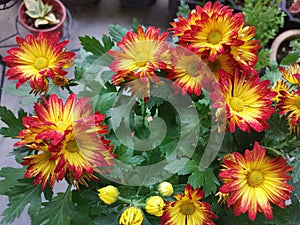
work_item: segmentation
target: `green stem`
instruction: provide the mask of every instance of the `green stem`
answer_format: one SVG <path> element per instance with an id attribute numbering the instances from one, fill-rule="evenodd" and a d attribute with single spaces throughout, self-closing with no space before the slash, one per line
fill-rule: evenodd
<path id="1" fill-rule="evenodd" d="M 136 207 L 142 208 L 146 206 L 145 205 L 144 203 L 140 203 L 134 200 L 130 200 L 122 197 L 120 196 L 118 196 L 118 200 L 119 200 L 130 205 L 132 205 Z"/>
<path id="2" fill-rule="evenodd" d="M 265 149 L 277 155 L 281 155 L 283 154 L 279 151 L 273 148 L 265 146 L 263 146 Z"/>

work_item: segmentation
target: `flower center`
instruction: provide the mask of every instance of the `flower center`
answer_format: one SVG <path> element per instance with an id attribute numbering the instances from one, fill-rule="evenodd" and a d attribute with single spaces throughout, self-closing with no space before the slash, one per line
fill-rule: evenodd
<path id="1" fill-rule="evenodd" d="M 143 67 L 147 65 L 146 64 L 148 60 L 148 56 L 147 54 L 142 52 L 143 53 L 140 53 L 136 56 L 135 61 L 136 61 L 136 65 L 139 67 Z"/>
<path id="2" fill-rule="evenodd" d="M 185 215 L 192 215 L 194 213 L 195 209 L 194 203 L 193 205 L 191 202 L 186 202 L 184 203 L 180 206 L 180 212 L 184 214 Z"/>
<path id="3" fill-rule="evenodd" d="M 264 179 L 264 178 L 263 174 L 259 171 L 255 171 L 255 170 L 251 172 L 250 173 L 248 177 L 248 184 L 251 186 L 258 186 L 263 183 Z"/>
<path id="4" fill-rule="evenodd" d="M 219 42 L 222 38 L 222 36 L 220 32 L 218 31 L 213 31 L 209 33 L 208 38 L 208 42 L 212 44 L 216 44 L 219 43 Z"/>
<path id="5" fill-rule="evenodd" d="M 70 152 L 74 153 L 75 152 L 79 152 L 79 149 L 76 141 L 74 140 L 70 141 L 69 141 L 66 146 L 66 149 Z"/>
<path id="6" fill-rule="evenodd" d="M 221 64 L 219 60 L 217 59 L 213 62 L 209 62 L 208 65 L 212 72 L 218 72 L 221 66 Z"/>
<path id="7" fill-rule="evenodd" d="M 233 97 L 230 102 L 231 104 L 231 106 L 235 111 L 239 112 L 243 110 L 244 108 L 244 102 L 241 98 L 237 97 Z"/>
<path id="8" fill-rule="evenodd" d="M 187 73 L 192 76 L 195 77 L 197 76 L 198 68 L 197 63 L 193 62 L 189 63 L 188 62 L 186 69 Z"/>
<path id="9" fill-rule="evenodd" d="M 37 59 L 36 60 L 34 65 L 36 69 L 40 70 L 48 67 L 48 60 L 46 58 L 42 57 L 41 57 Z"/>
<path id="10" fill-rule="evenodd" d="M 300 97 L 297 97 L 296 100 L 295 104 L 298 109 L 300 109 Z"/>
<path id="11" fill-rule="evenodd" d="M 69 124 L 63 121 L 58 121 L 56 124 L 57 128 L 61 131 L 65 131 L 69 125 Z"/>

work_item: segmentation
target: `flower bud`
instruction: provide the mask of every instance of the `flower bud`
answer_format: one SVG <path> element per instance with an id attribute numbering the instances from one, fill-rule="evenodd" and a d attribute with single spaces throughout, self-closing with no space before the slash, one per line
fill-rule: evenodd
<path id="1" fill-rule="evenodd" d="M 163 212 L 163 208 L 165 205 L 164 200 L 159 196 L 150 196 L 146 201 L 146 203 L 145 208 L 146 212 L 150 214 L 158 217 L 162 216 Z"/>
<path id="2" fill-rule="evenodd" d="M 120 217 L 119 222 L 119 224 L 124 225 L 141 225 L 143 221 L 143 214 L 140 208 L 139 208 L 132 206 L 124 210 Z"/>
<path id="3" fill-rule="evenodd" d="M 165 197 L 170 196 L 173 194 L 173 187 L 171 183 L 165 181 L 165 182 L 160 183 L 158 187 L 158 192 L 159 190 L 160 195 Z"/>
<path id="4" fill-rule="evenodd" d="M 119 195 L 119 192 L 117 188 L 111 185 L 108 185 L 108 186 L 98 189 L 99 194 L 98 195 L 99 197 L 104 203 L 109 205 L 115 203 Z"/>

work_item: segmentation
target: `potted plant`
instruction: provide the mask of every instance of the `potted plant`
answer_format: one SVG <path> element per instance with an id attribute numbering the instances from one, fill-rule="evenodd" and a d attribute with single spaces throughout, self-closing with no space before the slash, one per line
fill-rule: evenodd
<path id="1" fill-rule="evenodd" d="M 64 36 L 63 35 L 63 25 L 66 18 L 66 10 L 63 4 L 58 0 L 24 0 L 21 4 L 18 11 L 18 17 L 21 24 L 28 30 L 33 34 L 37 34 L 40 32 L 49 32 L 51 33 L 60 32 L 60 37 Z"/>
<path id="2" fill-rule="evenodd" d="M 67 50 L 67 40 L 59 42 L 57 34 L 41 33 L 37 36 L 16 37 L 17 45 L 8 50 L 3 59 L 8 69 L 5 76 L 17 83 L 5 87 L 6 93 L 34 99 L 28 112 L 22 108 L 17 112 L 10 111 L 9 106 L 0 106 L 1 134 L 6 138 L 13 138 L 10 157 L 15 156 L 17 167 L 4 167 L 0 169 L 0 195 L 6 195 L 9 202 L 2 214 L 1 224 L 10 224 L 26 209 L 33 225 L 74 225 L 78 224 L 99 225 L 245 225 L 299 225 L 300 155 L 299 69 L 289 55 L 285 61 L 286 67 L 269 66 L 261 78 L 255 72 L 254 66 L 257 60 L 258 44 L 251 39 L 256 32 L 255 27 L 251 27 L 240 13 L 235 13 L 217 1 L 213 5 L 210 1 L 202 7 L 198 6 L 185 18 L 177 17 L 166 33 L 154 26 L 144 27 L 135 20 L 133 26 L 128 29 L 119 25 L 109 25 L 109 32 L 100 39 L 86 35 L 79 37 L 82 46 L 78 55 Z M 65 189 L 56 190 L 58 182 L 64 185 Z M 71 65 L 75 70 L 64 70 Z M 173 38 L 168 40 L 170 34 Z"/>
<path id="3" fill-rule="evenodd" d="M 274 39 L 271 46 L 270 59 L 275 61 L 279 62 L 290 53 L 291 48 L 290 46 L 290 42 L 293 40 L 300 39 L 300 29 L 291 29 L 283 32 Z"/>

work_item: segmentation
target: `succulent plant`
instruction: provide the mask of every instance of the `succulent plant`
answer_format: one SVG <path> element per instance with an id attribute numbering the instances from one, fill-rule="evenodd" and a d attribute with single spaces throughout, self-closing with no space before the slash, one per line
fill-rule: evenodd
<path id="1" fill-rule="evenodd" d="M 60 22 L 60 20 L 56 18 L 53 12 L 52 11 L 52 6 L 47 4 L 45 4 L 41 1 L 43 0 L 24 0 L 25 5 L 26 9 L 25 13 L 31 18 L 34 19 L 34 25 L 37 29 L 40 25 L 45 25 L 49 24 L 50 25 L 54 25 Z"/>

